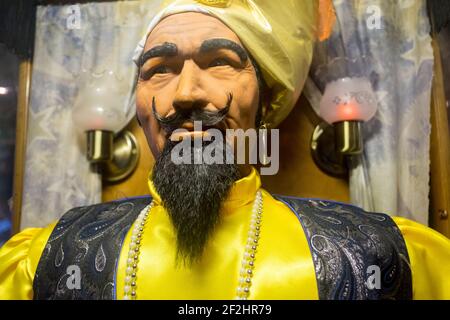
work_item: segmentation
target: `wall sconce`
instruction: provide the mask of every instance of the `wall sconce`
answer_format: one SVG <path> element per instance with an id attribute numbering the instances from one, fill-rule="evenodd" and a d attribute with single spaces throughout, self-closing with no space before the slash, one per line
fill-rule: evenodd
<path id="1" fill-rule="evenodd" d="M 76 99 L 72 114 L 73 121 L 78 129 L 85 133 L 87 141 L 87 148 L 86 152 L 88 160 L 100 168 L 102 174 L 103 180 L 110 182 L 122 180 L 132 173 L 136 166 L 139 158 L 139 147 L 136 139 L 130 131 L 120 131 L 127 122 L 127 117 L 124 106 L 124 101 L 120 98 L 126 96 L 125 87 L 121 84 L 122 80 L 112 70 L 108 70 L 100 73 L 83 74 L 83 78 L 86 85 L 80 89 L 80 93 Z"/>
<path id="2" fill-rule="evenodd" d="M 369 78 L 361 72 L 355 72 L 355 66 L 356 62 L 345 59 L 338 59 L 319 72 L 331 72 L 326 77 L 322 76 L 324 91 L 320 104 L 319 116 L 326 121 L 316 126 L 311 139 L 311 148 L 314 160 L 319 167 L 328 174 L 340 177 L 345 176 L 347 172 L 346 157 L 360 154 L 363 152 L 362 129 L 363 123 L 369 121 L 377 112 L 377 101 Z"/>

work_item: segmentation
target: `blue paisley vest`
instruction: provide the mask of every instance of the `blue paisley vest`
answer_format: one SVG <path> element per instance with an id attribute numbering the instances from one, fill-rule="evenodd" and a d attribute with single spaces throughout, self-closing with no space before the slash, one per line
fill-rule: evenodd
<path id="1" fill-rule="evenodd" d="M 283 202 L 297 215 L 306 235 L 313 259 L 320 299 L 344 300 L 365 299 L 412 299 L 412 284 L 408 253 L 404 240 L 398 228 L 390 217 L 384 214 L 366 212 L 355 206 L 328 201 L 279 196 L 274 197 Z M 146 196 L 70 209 L 60 220 L 53 231 L 42 254 L 36 272 L 33 285 L 35 299 L 115 299 L 115 282 L 119 256 L 124 238 L 140 211 L 152 200 Z M 67 287 L 68 276 L 67 268 L 72 265 L 79 266 L 82 275 L 80 289 Z M 370 266 L 376 266 L 380 273 L 380 287 L 368 285 Z"/>

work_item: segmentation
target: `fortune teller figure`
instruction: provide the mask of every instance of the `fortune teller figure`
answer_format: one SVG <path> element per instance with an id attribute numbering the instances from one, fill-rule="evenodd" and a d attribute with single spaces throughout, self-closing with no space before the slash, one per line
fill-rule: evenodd
<path id="1" fill-rule="evenodd" d="M 236 152 L 234 141 L 229 139 L 220 146 L 219 139 L 205 139 L 210 128 L 222 133 L 229 129 L 258 129 L 262 126 L 276 127 L 289 113 L 302 90 L 312 57 L 313 44 L 329 27 L 318 23 L 320 11 L 319 1 L 167 0 L 151 21 L 134 54 L 139 76 L 135 88 L 137 115 L 156 162 L 149 176 L 149 196 L 122 200 L 71 209 L 58 221 L 44 228 L 27 229 L 16 235 L 0 249 L 0 299 L 328 299 L 450 299 L 450 241 L 431 229 L 403 218 L 390 217 L 384 214 L 366 212 L 357 207 L 340 203 L 271 195 L 262 188 L 258 171 L 250 163 L 176 163 L 173 158 L 175 148 L 186 139 L 194 141 L 191 152 L 183 151 L 190 158 L 213 146 L 216 155 Z M 193 128 L 196 121 L 201 122 L 200 130 Z"/>

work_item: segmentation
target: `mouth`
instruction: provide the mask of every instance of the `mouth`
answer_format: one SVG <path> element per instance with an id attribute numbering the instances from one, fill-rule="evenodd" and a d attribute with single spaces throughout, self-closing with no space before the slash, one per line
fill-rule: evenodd
<path id="1" fill-rule="evenodd" d="M 221 122 L 214 125 L 200 125 L 202 126 L 196 125 L 194 126 L 193 122 L 184 122 L 178 129 L 184 129 L 183 131 L 177 132 L 173 131 L 168 133 L 166 137 L 167 138 L 174 142 L 180 141 L 186 138 L 190 138 L 191 139 L 208 137 L 211 135 L 209 130 L 214 129 L 219 130 L 224 137 L 226 128 L 225 124 Z"/>

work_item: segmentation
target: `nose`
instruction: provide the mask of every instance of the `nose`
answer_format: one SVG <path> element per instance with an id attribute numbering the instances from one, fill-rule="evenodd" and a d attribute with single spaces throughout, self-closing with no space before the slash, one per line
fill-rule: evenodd
<path id="1" fill-rule="evenodd" d="M 178 109 L 185 110 L 195 108 L 204 108 L 207 104 L 206 95 L 201 85 L 201 70 L 194 62 L 190 60 L 186 60 L 180 73 L 177 88 L 173 102 L 173 108 Z"/>

